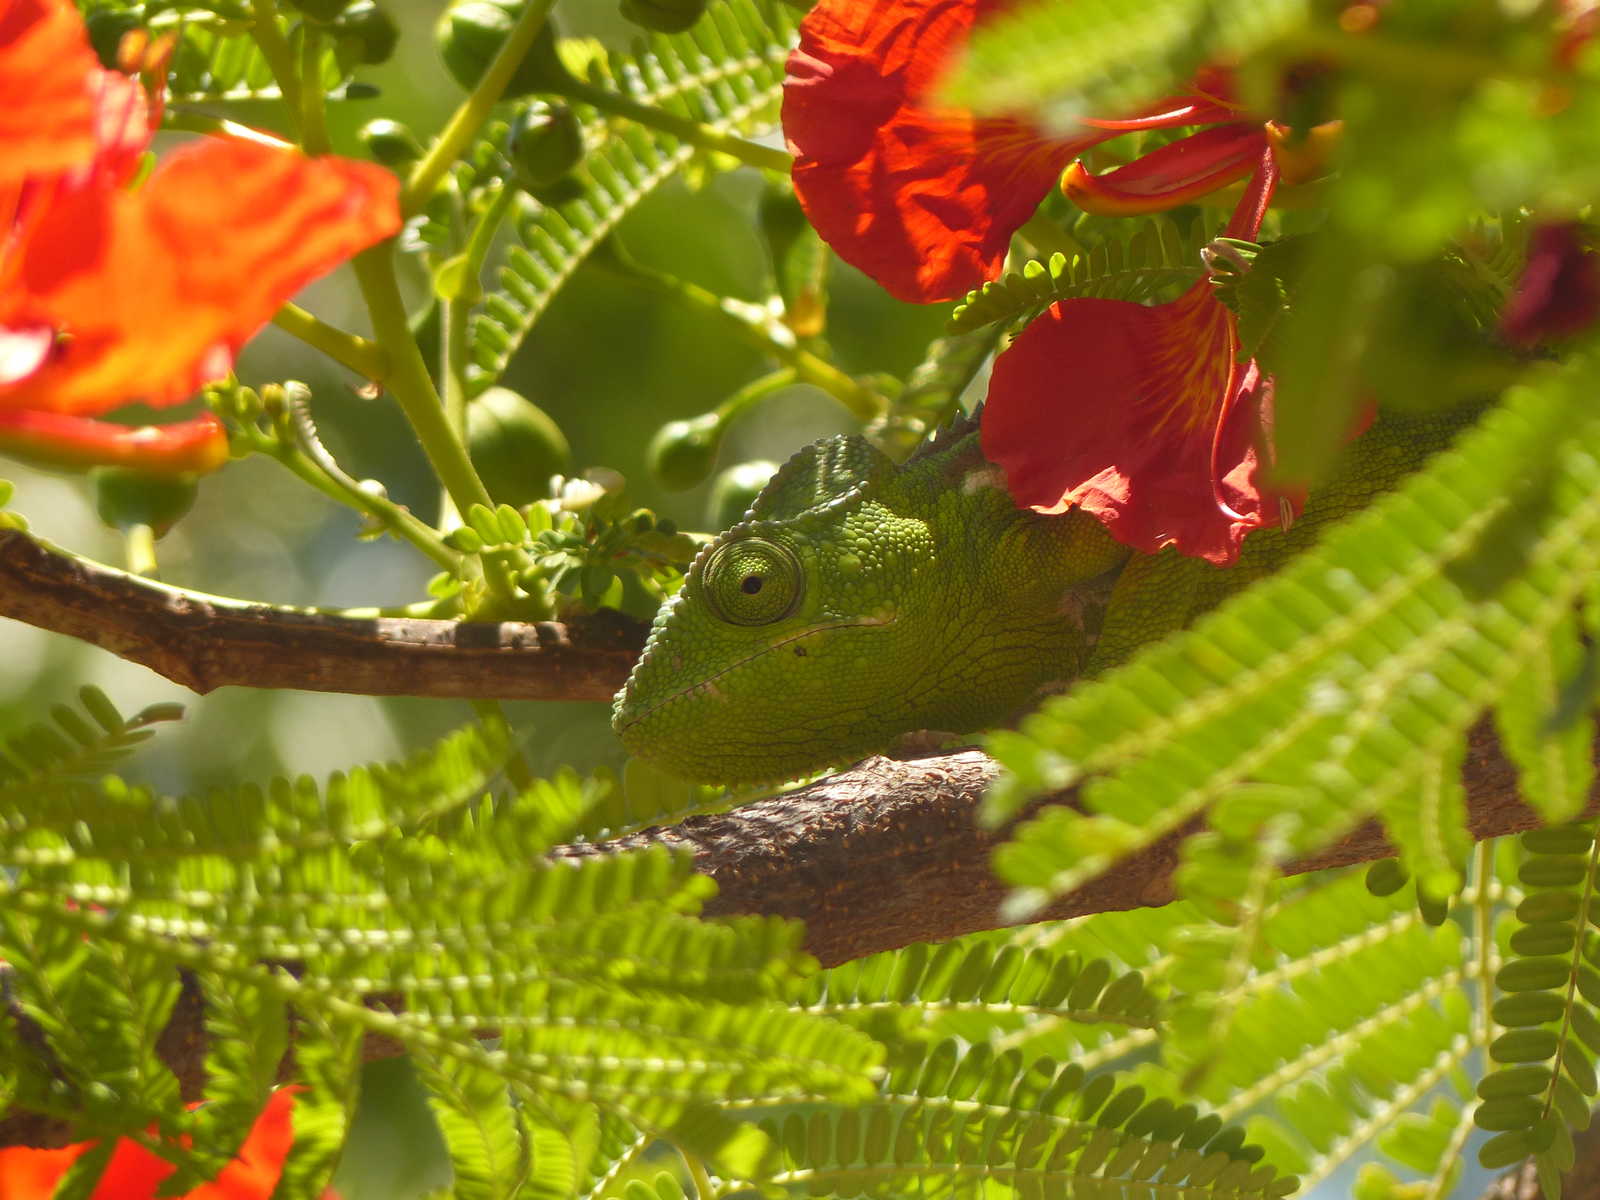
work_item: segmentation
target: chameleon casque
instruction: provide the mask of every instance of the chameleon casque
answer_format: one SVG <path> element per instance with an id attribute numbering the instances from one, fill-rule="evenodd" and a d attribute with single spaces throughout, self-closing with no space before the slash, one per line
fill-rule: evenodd
<path id="1" fill-rule="evenodd" d="M 1142 645 L 1186 624 L 1314 540 L 1322 528 L 1392 487 L 1467 422 L 1461 414 L 1386 414 L 1344 451 L 1290 530 L 1258 529 L 1246 539 L 1238 563 L 1226 569 L 1169 550 L 1153 555 L 1132 552 L 1080 510 L 1047 517 L 1014 506 L 1000 470 L 983 458 L 975 423 L 960 421 L 897 466 L 860 436 L 840 436 L 807 445 L 780 468 L 741 521 L 701 550 L 677 595 L 661 607 L 639 661 L 614 703 L 613 725 L 629 751 L 691 781 L 722 784 L 773 783 L 883 750 L 904 733 L 921 729 L 961 734 L 1002 724 L 1033 706 L 1041 696 L 1118 663 Z"/>

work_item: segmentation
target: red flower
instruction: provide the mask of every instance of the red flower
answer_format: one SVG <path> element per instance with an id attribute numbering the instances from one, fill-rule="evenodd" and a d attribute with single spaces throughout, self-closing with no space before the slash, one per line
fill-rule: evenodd
<path id="1" fill-rule="evenodd" d="M 983 118 L 931 102 L 941 74 L 965 45 L 972 28 L 1004 10 L 1010 0 L 824 0 L 801 22 L 799 47 L 788 59 L 782 122 L 794 158 L 793 180 L 802 205 L 821 236 L 843 257 L 902 299 L 924 302 L 955 298 L 998 273 L 1011 236 L 1030 216 L 1057 179 L 1070 199 L 1089 211 L 1117 214 L 1155 211 L 1186 203 L 1251 174 L 1267 144 L 1267 126 L 1239 111 L 1224 72 L 1203 72 L 1191 94 L 1167 98 L 1124 120 L 1085 120 L 1082 134 L 1052 140 L 1021 118 Z M 1069 162 L 1081 151 L 1131 130 L 1212 125 L 1098 177 Z"/>
<path id="2" fill-rule="evenodd" d="M 1600 263 L 1587 243 L 1580 224 L 1569 222 L 1537 226 L 1530 237 L 1526 267 L 1500 317 L 1500 333 L 1509 343 L 1528 347 L 1543 340 L 1567 338 L 1589 328 L 1600 314 Z"/>
<path id="3" fill-rule="evenodd" d="M 996 359 L 981 420 L 985 456 L 1005 469 L 1009 489 L 1019 505 L 1050 514 L 1078 505 L 1097 517 L 1118 540 L 1149 554 L 1169 545 L 1222 566 L 1234 562 L 1244 536 L 1252 529 L 1279 524 L 1284 498 L 1264 492 L 1259 478 L 1265 427 L 1269 424 L 1272 383 L 1253 362 L 1237 363 L 1239 344 L 1234 314 L 1215 297 L 1210 280 L 1203 280 L 1172 303 L 1150 306 L 1115 300 L 1077 299 L 1055 303 Z M 1230 237 L 1255 237 L 1276 180 L 1271 152 L 1262 151 L 1255 176 L 1228 228 Z"/>
<path id="4" fill-rule="evenodd" d="M 160 111 L 132 79 L 95 64 L 80 20 L 66 0 L 16 0 L 0 21 L 0 96 L 24 96 L 71 154 L 56 154 L 8 118 L 0 127 L 0 229 L 10 228 L 0 256 L 0 440 L 25 449 L 54 440 L 67 461 L 131 462 L 156 469 L 212 470 L 227 457 L 222 428 L 210 417 L 144 432 L 64 416 L 102 413 L 137 400 L 156 407 L 176 404 L 228 370 L 238 350 L 298 288 L 398 228 L 397 180 L 379 168 L 329 157 L 312 159 L 271 140 L 209 139 L 173 151 L 139 186 L 128 186 L 146 150 Z"/>
<path id="5" fill-rule="evenodd" d="M 267 1200 L 276 1186 L 293 1139 L 292 1114 L 294 1087 L 274 1091 L 237 1155 L 212 1183 L 200 1185 L 182 1194 L 188 1200 Z M 77 1158 L 96 1143 L 82 1142 L 55 1149 L 12 1148 L 0 1150 L 0 1196 L 8 1200 L 47 1200 Z M 120 1140 L 106 1169 L 91 1196 L 91 1200 L 153 1200 L 162 1181 L 175 1171 L 174 1165 L 129 1139 Z M 324 1192 L 324 1200 L 338 1200 L 332 1188 Z"/>

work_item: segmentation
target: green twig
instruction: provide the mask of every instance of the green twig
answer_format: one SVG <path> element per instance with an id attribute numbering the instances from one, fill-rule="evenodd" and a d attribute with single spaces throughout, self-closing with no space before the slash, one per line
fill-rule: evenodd
<path id="1" fill-rule="evenodd" d="M 158 571 L 156 552 L 156 538 L 153 528 L 147 524 L 140 523 L 128 527 L 124 532 L 124 550 L 129 574 L 150 578 L 156 578 Z"/>
<path id="2" fill-rule="evenodd" d="M 387 356 L 375 342 L 334 327 L 297 305 L 288 302 L 272 317 L 275 325 L 370 381 L 383 378 L 388 368 Z"/>
<path id="3" fill-rule="evenodd" d="M 490 65 L 424 156 L 416 165 L 402 192 L 401 201 L 403 213 L 408 216 L 419 210 L 431 196 L 446 172 L 462 155 L 472 139 L 485 122 L 542 28 L 554 0 L 530 0 Z"/>
<path id="4" fill-rule="evenodd" d="M 332 151 L 326 121 L 326 97 L 322 86 L 319 58 L 322 43 L 318 26 L 309 20 L 301 24 L 301 50 L 299 74 L 300 88 L 300 123 L 302 147 L 308 155 L 323 155 Z"/>
<path id="5" fill-rule="evenodd" d="M 651 105 L 644 104 L 620 93 L 596 87 L 578 79 L 562 84 L 561 94 L 588 104 L 595 108 L 665 132 L 688 144 L 734 157 L 747 165 L 787 175 L 792 167 L 792 157 L 784 150 L 776 149 Z"/>
<path id="6" fill-rule="evenodd" d="M 719 296 L 696 284 L 638 265 L 613 244 L 611 253 L 594 255 L 591 261 L 699 309 L 718 315 L 749 344 L 793 370 L 798 380 L 812 384 L 834 397 L 862 422 L 878 420 L 888 409 L 888 399 L 823 359 L 798 345 L 791 332 L 766 310 L 745 302 Z"/>
<path id="7" fill-rule="evenodd" d="M 460 512 L 464 512 L 474 504 L 491 505 L 490 497 L 472 465 L 460 437 L 446 419 L 443 405 L 410 329 L 394 270 L 392 239 L 360 253 L 352 261 L 371 319 L 377 342 L 389 353 L 388 369 L 380 381 L 392 393 L 408 419 L 433 469 Z"/>
<path id="8" fill-rule="evenodd" d="M 290 403 L 288 427 L 293 437 L 292 443 L 278 440 L 261 448 L 303 480 L 332 498 L 353 508 L 374 520 L 386 530 L 410 543 L 448 572 L 457 573 L 460 567 L 460 556 L 444 544 L 435 532 L 407 509 L 389 500 L 387 496 L 365 487 L 342 469 L 321 441 L 306 405 L 297 400 Z"/>
<path id="9" fill-rule="evenodd" d="M 299 136 L 303 114 L 301 104 L 301 85 L 292 48 L 278 26 L 275 0 L 251 0 L 251 10 L 254 18 L 251 29 L 251 34 L 279 87 L 291 122 Z"/>

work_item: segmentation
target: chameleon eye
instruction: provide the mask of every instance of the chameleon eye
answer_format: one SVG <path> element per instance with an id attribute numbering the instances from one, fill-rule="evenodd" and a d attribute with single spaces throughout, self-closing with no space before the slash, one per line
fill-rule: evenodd
<path id="1" fill-rule="evenodd" d="M 785 547 L 758 537 L 748 537 L 726 543 L 716 549 L 708 560 L 702 578 L 707 600 L 715 613 L 730 624 L 751 626 L 769 624 L 790 615 L 798 605 L 803 591 L 802 571 L 796 556 Z"/>

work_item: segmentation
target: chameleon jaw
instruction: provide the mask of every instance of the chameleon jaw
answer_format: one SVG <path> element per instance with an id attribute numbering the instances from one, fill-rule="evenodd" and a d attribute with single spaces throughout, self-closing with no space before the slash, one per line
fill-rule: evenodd
<path id="1" fill-rule="evenodd" d="M 843 621 L 821 623 L 798 630 L 780 640 L 726 666 L 705 679 L 686 686 L 661 698 L 626 721 L 612 724 L 619 735 L 636 726 L 657 712 L 683 698 L 713 691 L 717 680 L 729 673 L 755 660 L 818 634 L 834 630 L 857 627 L 885 627 L 895 623 L 897 616 L 866 617 Z"/>

